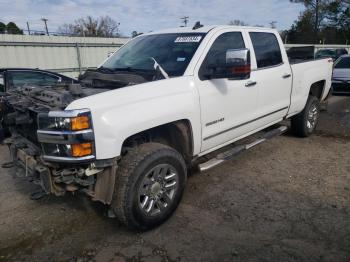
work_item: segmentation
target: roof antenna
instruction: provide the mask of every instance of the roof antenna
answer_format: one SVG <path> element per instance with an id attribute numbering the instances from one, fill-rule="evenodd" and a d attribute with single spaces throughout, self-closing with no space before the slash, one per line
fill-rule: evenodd
<path id="1" fill-rule="evenodd" d="M 201 21 L 197 21 L 192 29 L 195 30 L 202 27 L 204 26 L 199 22 Z"/>

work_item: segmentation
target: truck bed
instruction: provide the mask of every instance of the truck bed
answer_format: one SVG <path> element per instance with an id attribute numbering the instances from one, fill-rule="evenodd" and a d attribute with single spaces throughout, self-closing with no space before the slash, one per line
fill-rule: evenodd
<path id="1" fill-rule="evenodd" d="M 323 93 L 319 97 L 322 102 L 327 96 L 329 92 L 331 85 L 331 79 L 333 67 L 333 63 L 332 59 L 320 59 L 314 60 L 302 61 L 291 63 L 291 68 L 293 76 L 293 81 L 291 95 L 291 105 L 288 113 L 288 117 L 298 113 L 302 110 L 305 105 L 309 90 L 311 85 L 316 84 L 323 85 Z"/>

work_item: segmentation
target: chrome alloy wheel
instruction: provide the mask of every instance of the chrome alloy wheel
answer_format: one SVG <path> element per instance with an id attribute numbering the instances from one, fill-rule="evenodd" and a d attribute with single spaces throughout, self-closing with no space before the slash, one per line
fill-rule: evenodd
<path id="1" fill-rule="evenodd" d="M 316 104 L 312 104 L 310 107 L 307 118 L 307 122 L 306 122 L 309 132 L 312 132 L 314 129 L 317 123 L 318 119 L 318 109 Z"/>
<path id="2" fill-rule="evenodd" d="M 152 216 L 158 215 L 166 211 L 169 207 L 173 201 L 178 188 L 179 180 L 179 176 L 176 170 L 172 165 L 168 164 L 161 164 L 154 167 L 146 174 L 141 182 L 140 187 L 138 191 L 138 195 L 139 205 L 142 211 L 146 214 Z"/>

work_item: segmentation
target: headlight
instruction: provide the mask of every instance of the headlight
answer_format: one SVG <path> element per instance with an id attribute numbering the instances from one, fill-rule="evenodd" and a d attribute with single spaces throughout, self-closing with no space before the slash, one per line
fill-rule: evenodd
<path id="1" fill-rule="evenodd" d="M 80 117 L 71 118 L 71 124 L 70 122 L 71 129 L 76 131 L 77 130 L 82 130 L 91 128 L 90 119 L 88 116 L 78 116 Z"/>
<path id="2" fill-rule="evenodd" d="M 77 157 L 81 157 L 89 155 L 91 155 L 93 151 L 92 152 L 93 147 L 93 143 L 89 143 L 73 144 L 72 147 L 72 156 Z"/>
<path id="3" fill-rule="evenodd" d="M 86 112 L 78 113 L 78 115 L 69 117 L 69 113 L 62 113 L 62 116 L 59 116 L 60 111 L 53 111 L 46 114 L 39 114 L 38 125 L 40 130 L 45 130 L 72 131 L 76 131 L 90 129 L 92 126 L 91 120 L 91 116 L 90 112 Z M 65 110 L 61 112 L 66 112 Z"/>
<path id="4" fill-rule="evenodd" d="M 90 110 L 69 110 L 65 111 L 52 111 L 47 114 L 38 114 L 38 126 L 39 128 L 37 132 L 38 140 L 41 143 L 44 154 L 44 159 L 52 161 L 77 161 L 90 160 L 95 158 L 94 153 L 94 135 L 92 127 L 92 122 Z"/>

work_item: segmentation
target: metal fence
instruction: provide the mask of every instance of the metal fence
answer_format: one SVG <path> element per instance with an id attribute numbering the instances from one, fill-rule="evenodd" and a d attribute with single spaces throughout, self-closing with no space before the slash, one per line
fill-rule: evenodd
<path id="1" fill-rule="evenodd" d="M 105 38 L 83 37 L 48 36 L 26 35 L 18 35 L 0 34 L 0 68 L 17 67 L 39 68 L 58 72 L 69 76 L 76 77 L 88 68 L 95 68 L 105 60 L 110 54 L 118 49 L 118 48 L 129 40 L 126 38 Z M 315 51 L 325 48 L 346 48 L 350 54 L 350 46 L 340 45 L 315 45 Z M 308 45 L 285 44 L 286 48 L 301 46 L 310 46 Z"/>
<path id="2" fill-rule="evenodd" d="M 311 46 L 315 46 L 315 52 L 316 52 L 321 49 L 332 48 L 330 49 L 337 48 L 342 48 L 346 49 L 350 54 L 350 46 L 348 45 L 325 45 L 319 44 L 321 45 L 304 44 L 285 44 L 285 46 L 287 49 L 293 47 Z"/>
<path id="3" fill-rule="evenodd" d="M 23 35 L 14 35 L 2 34 L 0 37 L 0 68 L 17 67 L 39 68 L 62 73 L 69 76 L 76 77 L 82 72 L 88 68 L 95 68 L 108 57 L 108 55 L 115 51 L 126 42 L 129 40 L 125 38 L 104 38 L 82 37 L 43 36 Z"/>

